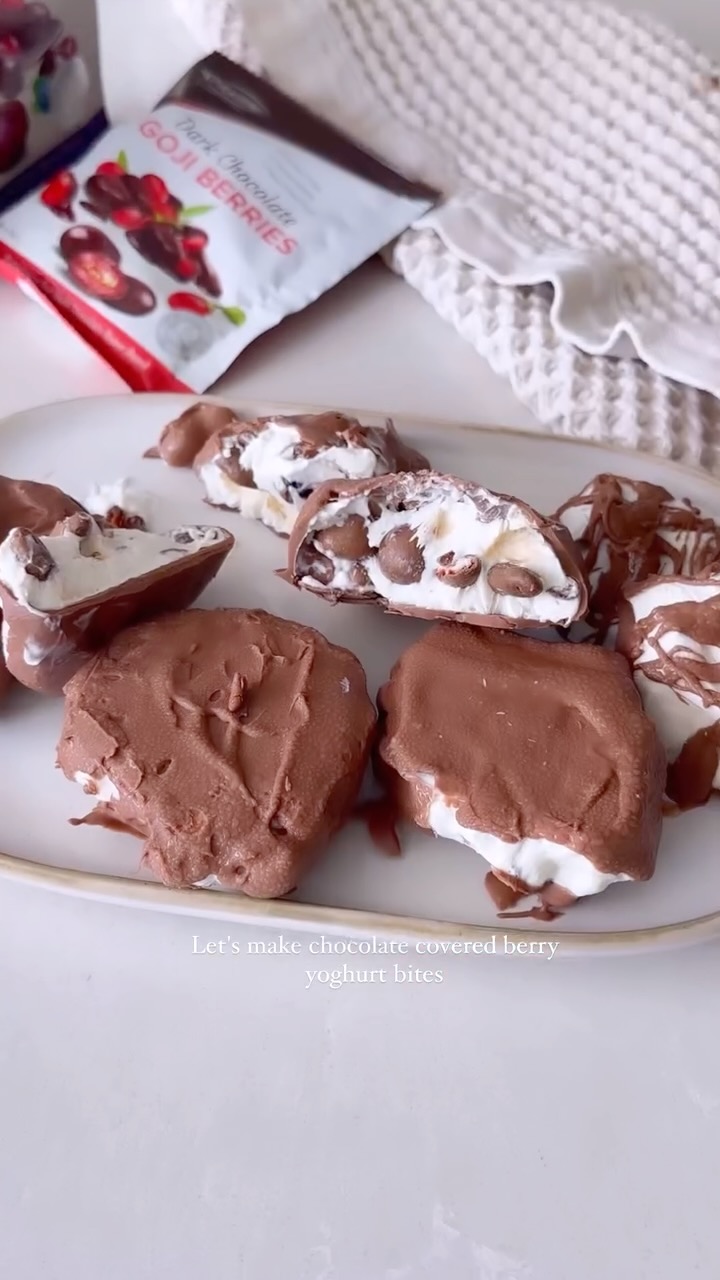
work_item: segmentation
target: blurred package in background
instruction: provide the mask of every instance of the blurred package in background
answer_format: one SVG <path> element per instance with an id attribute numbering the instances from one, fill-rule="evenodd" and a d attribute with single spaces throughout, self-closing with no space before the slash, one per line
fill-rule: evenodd
<path id="1" fill-rule="evenodd" d="M 5 209 L 47 179 L 52 173 L 73 163 L 105 128 L 99 64 L 97 20 L 95 0 L 49 0 L 49 4 L 12 0 L 0 0 L 0 210 Z M 124 0 L 115 0 L 120 8 Z"/>
<path id="2" fill-rule="evenodd" d="M 0 273 L 53 309 L 136 390 L 206 390 L 258 336 L 315 300 L 421 216 L 435 201 L 437 192 L 398 173 L 265 81 L 216 53 L 193 66 L 149 114 L 109 129 L 73 166 L 65 166 L 0 218 Z"/>

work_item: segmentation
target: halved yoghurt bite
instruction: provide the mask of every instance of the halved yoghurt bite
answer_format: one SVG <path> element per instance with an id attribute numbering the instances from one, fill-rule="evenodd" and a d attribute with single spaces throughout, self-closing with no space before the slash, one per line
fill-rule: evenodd
<path id="1" fill-rule="evenodd" d="M 152 534 L 139 529 L 113 528 L 97 522 L 82 511 L 63 520 L 52 535 L 38 537 L 25 528 L 14 528 L 0 545 L 0 597 L 4 612 L 2 640 L 6 667 L 17 680 L 31 689 L 56 694 L 90 655 L 128 624 L 167 611 L 187 608 L 215 576 L 235 542 L 231 534 L 218 527 L 198 526 L 176 529 L 166 534 Z"/>
<path id="2" fill-rule="evenodd" d="M 647 713 L 656 726 L 668 756 L 667 796 L 682 809 L 706 803 L 714 790 L 720 790 L 720 568 L 695 577 L 656 576 L 628 590 L 626 601 L 621 607 L 617 646 L 631 663 L 636 684 Z"/>
<path id="3" fill-rule="evenodd" d="M 195 468 L 209 504 L 238 511 L 242 516 L 259 520 L 283 536 L 291 531 L 299 508 L 318 485 L 331 478 L 367 478 L 396 471 L 415 471 L 429 466 L 427 459 L 402 441 L 389 418 L 383 427 L 364 426 L 356 419 L 341 412 L 329 411 L 315 414 L 273 415 L 246 420 L 228 407 L 201 400 L 164 427 L 157 446 L 149 450 L 145 457 L 160 457 L 170 466 Z"/>
<path id="4" fill-rule="evenodd" d="M 400 817 L 478 852 L 491 865 L 495 879 L 512 891 L 511 900 L 537 893 L 544 907 L 555 910 L 618 882 L 651 878 L 660 837 L 665 758 L 657 733 L 642 708 L 627 665 L 620 656 L 596 646 L 542 641 L 504 631 L 443 624 L 433 627 L 403 653 L 378 697 L 382 731 L 376 768 Z"/>
<path id="5" fill-rule="evenodd" d="M 603 634 L 616 622 L 624 588 L 657 574 L 696 574 L 720 559 L 720 526 L 686 499 L 677 499 L 664 487 L 603 472 L 598 475 L 578 494 L 560 507 L 554 517 L 566 527 L 577 544 L 590 585 L 590 598 L 587 622 Z"/>
<path id="6" fill-rule="evenodd" d="M 506 627 L 565 627 L 583 617 L 587 602 L 586 583 L 567 532 L 518 499 L 493 492 L 470 482 L 428 470 L 355 482 L 328 482 L 309 499 L 300 515 L 290 540 L 287 578 L 297 586 L 318 593 L 332 602 L 380 601 L 389 612 L 463 620 L 476 625 Z"/>
<path id="7" fill-rule="evenodd" d="M 279 533 L 288 534 L 303 503 L 319 485 L 330 479 L 364 479 L 400 470 L 412 471 L 429 466 L 427 459 L 403 444 L 390 419 L 383 428 L 366 426 L 341 413 L 331 412 L 313 415 L 273 416 L 222 427 L 211 436 L 194 460 L 194 468 L 204 486 L 208 503 L 237 510 L 244 516 L 260 520 Z"/>

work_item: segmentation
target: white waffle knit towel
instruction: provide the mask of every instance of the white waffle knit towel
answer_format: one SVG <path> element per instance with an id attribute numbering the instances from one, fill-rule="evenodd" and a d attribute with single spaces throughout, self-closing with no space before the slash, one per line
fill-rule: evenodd
<path id="1" fill-rule="evenodd" d="M 443 208 L 400 238 L 387 255 L 391 264 L 511 382 L 515 391 L 552 430 L 651 450 L 720 472 L 720 401 L 720 356 L 720 73 L 665 27 L 647 18 L 626 16 L 603 4 L 578 0 L 272 0 L 175 0 L 176 6 L 206 46 L 247 61 L 249 47 L 278 84 L 405 169 L 438 183 L 453 196 Z"/>

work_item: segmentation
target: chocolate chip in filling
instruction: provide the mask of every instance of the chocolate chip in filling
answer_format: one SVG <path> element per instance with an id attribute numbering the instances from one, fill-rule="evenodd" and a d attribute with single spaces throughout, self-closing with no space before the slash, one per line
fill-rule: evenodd
<path id="1" fill-rule="evenodd" d="M 526 598 L 530 598 L 541 594 L 543 590 L 543 583 L 539 576 L 529 569 L 523 566 L 506 562 L 500 562 L 492 566 L 487 573 L 487 581 L 492 590 L 498 594 Z"/>
<path id="2" fill-rule="evenodd" d="M 20 564 L 24 567 L 26 574 L 42 582 L 46 581 L 56 567 L 56 562 L 41 540 L 26 528 L 16 528 L 11 535 L 9 544 L 11 550 Z"/>
<path id="3" fill-rule="evenodd" d="M 322 585 L 327 586 L 331 584 L 335 575 L 335 569 L 331 559 L 307 543 L 299 551 L 296 563 L 296 570 L 301 577 L 310 577 Z"/>
<path id="4" fill-rule="evenodd" d="M 416 531 L 406 524 L 393 529 L 382 539 L 377 552 L 377 561 L 381 570 L 388 580 L 399 585 L 408 585 L 420 581 L 425 565 L 423 553 L 416 540 Z"/>
<path id="5" fill-rule="evenodd" d="M 456 556 L 454 552 L 447 552 L 439 557 L 436 577 L 442 582 L 459 590 L 474 585 L 481 573 L 481 562 L 478 556 L 472 555 L 466 555 Z"/>
<path id="6" fill-rule="evenodd" d="M 365 565 L 361 563 L 357 563 L 352 566 L 349 576 L 352 587 L 361 589 L 371 585 L 369 576 Z"/>
<path id="7" fill-rule="evenodd" d="M 370 554 L 370 548 L 368 540 L 365 521 L 360 515 L 352 514 L 343 523 L 331 526 L 318 532 L 315 536 L 315 542 L 323 551 L 328 552 L 340 558 L 354 560 L 361 559 Z"/>

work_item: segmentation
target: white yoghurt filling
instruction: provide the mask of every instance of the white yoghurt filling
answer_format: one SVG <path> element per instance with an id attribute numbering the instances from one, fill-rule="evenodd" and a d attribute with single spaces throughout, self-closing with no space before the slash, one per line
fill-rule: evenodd
<path id="1" fill-rule="evenodd" d="M 717 723 L 720 718 L 720 684 L 711 680 L 699 680 L 707 696 L 707 705 L 698 694 L 660 681 L 645 674 L 643 668 L 657 659 L 655 644 L 671 659 L 675 651 L 711 665 L 720 663 L 720 646 L 699 643 L 693 636 L 671 630 L 661 634 L 662 614 L 650 632 L 633 664 L 635 682 L 642 699 L 646 713 L 656 726 L 670 762 L 676 760 L 685 744 L 697 733 Z M 648 587 L 631 594 L 629 601 L 635 620 L 640 623 L 657 609 L 683 603 L 695 603 L 699 606 L 720 596 L 720 578 L 711 578 L 706 582 L 653 581 Z M 720 759 L 712 786 L 720 790 Z"/>
<path id="2" fill-rule="evenodd" d="M 294 523 L 297 512 L 310 491 L 329 479 L 361 479 L 384 473 L 387 469 L 373 450 L 361 446 L 333 444 L 308 456 L 293 453 L 304 437 L 297 427 L 270 421 L 238 451 L 236 436 L 225 436 L 221 451 L 226 457 L 236 453 L 238 466 L 252 474 L 256 488 L 238 485 L 220 467 L 217 460 L 211 460 L 198 469 L 209 503 L 237 509 L 243 516 L 260 520 L 278 532 L 289 533 Z"/>
<path id="3" fill-rule="evenodd" d="M 12 541 L 17 530 L 11 531 L 0 546 L 0 583 L 29 611 L 42 614 L 63 610 L 169 565 L 217 542 L 224 534 L 217 528 L 200 526 L 177 529 L 162 535 L 133 529 L 101 531 L 93 521 L 90 530 L 83 538 L 69 531 L 36 539 L 52 558 L 53 566 L 44 581 L 27 572 L 26 561 L 17 554 Z"/>
<path id="4" fill-rule="evenodd" d="M 420 506 L 404 511 L 383 510 L 377 519 L 370 518 L 369 499 L 384 503 L 380 494 L 337 499 L 321 508 L 308 531 L 308 539 L 331 526 L 342 525 L 351 515 L 360 515 L 366 523 L 366 531 L 371 550 L 376 553 L 387 533 L 409 525 L 423 554 L 424 566 L 419 580 L 405 585 L 388 579 L 375 554 L 361 561 L 369 577 L 366 593 L 376 592 L 391 604 L 448 612 L 500 616 L 514 620 L 566 626 L 576 618 L 580 596 L 580 584 L 566 573 L 554 548 L 541 531 L 529 523 L 527 513 L 514 503 L 505 503 L 478 487 L 478 494 L 487 493 L 489 503 L 498 503 L 504 513 L 500 519 L 484 520 L 472 498 L 463 491 L 429 484 Z M 543 587 L 535 596 L 519 596 L 496 592 L 488 581 L 488 572 L 501 563 L 528 569 L 540 579 Z M 456 586 L 442 576 L 441 559 L 451 552 L 457 561 L 476 556 L 481 562 L 480 576 L 470 586 Z M 358 561 L 343 559 L 322 547 L 322 553 L 330 559 L 335 570 L 332 581 L 320 589 L 359 592 L 351 573 Z M 312 576 L 303 576 L 302 585 L 318 591 L 318 583 Z"/>
<path id="5" fill-rule="evenodd" d="M 110 483 L 93 485 L 84 505 L 87 511 L 94 515 L 104 517 L 114 508 L 119 508 L 128 515 L 139 517 L 149 526 L 153 504 L 150 495 L 136 488 L 134 482 L 129 479 L 120 479 Z"/>
<path id="6" fill-rule="evenodd" d="M 210 504 L 236 510 L 245 518 L 259 520 L 279 534 L 289 534 L 294 526 L 298 509 L 280 497 L 252 487 L 237 485 L 213 460 L 199 468 L 198 474 L 205 491 L 207 500 Z"/>
<path id="7" fill-rule="evenodd" d="M 540 838 L 526 838 L 516 842 L 506 841 L 489 832 L 483 832 L 461 825 L 457 818 L 457 807 L 452 806 L 437 788 L 433 775 L 420 774 L 417 779 L 432 792 L 428 813 L 429 825 L 436 836 L 462 843 L 481 855 L 493 868 L 520 880 L 537 891 L 550 881 L 565 889 L 578 898 L 602 892 L 611 884 L 631 880 L 630 876 L 625 873 L 614 875 L 600 872 L 587 857 L 566 846 Z"/>

